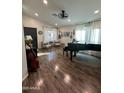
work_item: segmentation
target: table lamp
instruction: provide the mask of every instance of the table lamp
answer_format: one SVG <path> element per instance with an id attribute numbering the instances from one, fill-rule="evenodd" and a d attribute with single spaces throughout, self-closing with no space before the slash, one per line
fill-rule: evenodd
<path id="1" fill-rule="evenodd" d="M 26 34 L 25 39 L 26 44 L 30 46 L 31 47 L 32 47 L 32 43 L 33 39 L 32 39 L 31 35 L 27 35 Z"/>

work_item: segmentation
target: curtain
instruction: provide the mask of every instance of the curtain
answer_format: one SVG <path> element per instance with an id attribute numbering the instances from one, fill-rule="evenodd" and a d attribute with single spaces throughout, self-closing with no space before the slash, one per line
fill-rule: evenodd
<path id="1" fill-rule="evenodd" d="M 86 31 L 84 30 L 77 30 L 75 34 L 76 36 L 76 40 L 82 43 L 85 43 L 86 39 L 85 41 Z"/>
<path id="2" fill-rule="evenodd" d="M 101 26 L 100 21 L 96 21 L 98 22 L 92 22 L 91 26 L 91 30 L 88 32 L 90 33 L 90 37 L 89 41 L 90 43 L 99 44 L 101 43 Z"/>
<path id="3" fill-rule="evenodd" d="M 85 23 L 85 24 L 78 26 L 80 25 L 76 26 L 75 33 L 75 39 L 80 42 L 83 43 L 99 44 L 101 44 L 101 21 L 97 21 L 95 22 Z"/>
<path id="4" fill-rule="evenodd" d="M 85 43 L 86 39 L 85 41 L 85 37 L 86 33 L 84 29 L 84 25 L 77 25 L 75 29 L 75 38 L 78 42 L 83 43 Z"/>

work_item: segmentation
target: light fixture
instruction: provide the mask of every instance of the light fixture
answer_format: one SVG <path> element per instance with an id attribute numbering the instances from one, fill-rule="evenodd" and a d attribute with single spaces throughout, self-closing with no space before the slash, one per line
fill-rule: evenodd
<path id="1" fill-rule="evenodd" d="M 57 26 L 59 24 L 56 23 L 55 25 Z"/>
<path id="2" fill-rule="evenodd" d="M 99 13 L 99 10 L 95 10 L 94 13 L 95 14 Z"/>
<path id="3" fill-rule="evenodd" d="M 31 40 L 32 41 L 33 40 L 31 35 L 26 35 L 25 38 L 25 40 L 29 40 L 27 41 Z"/>
<path id="4" fill-rule="evenodd" d="M 43 3 L 47 5 L 48 3 L 48 1 L 47 0 L 43 0 Z"/>
<path id="5" fill-rule="evenodd" d="M 68 19 L 68 23 L 69 22 L 72 20 Z"/>
<path id="6" fill-rule="evenodd" d="M 39 16 L 39 14 L 37 13 L 33 14 L 36 16 Z"/>
<path id="7" fill-rule="evenodd" d="M 25 38 L 26 45 L 26 49 L 30 49 L 31 46 L 32 48 L 32 42 L 33 40 L 31 35 L 26 35 Z"/>

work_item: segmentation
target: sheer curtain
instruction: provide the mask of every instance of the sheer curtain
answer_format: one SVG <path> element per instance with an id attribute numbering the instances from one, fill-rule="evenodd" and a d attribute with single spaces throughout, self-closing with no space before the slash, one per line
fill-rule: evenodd
<path id="1" fill-rule="evenodd" d="M 83 43 L 99 44 L 101 44 L 101 21 L 95 21 L 97 22 L 92 22 L 84 24 L 79 26 L 80 25 L 76 26 L 75 33 L 75 39 L 80 42 Z"/>
<path id="2" fill-rule="evenodd" d="M 90 38 L 89 42 L 92 43 L 97 44 L 101 44 L 101 26 L 100 21 L 96 21 L 98 22 L 93 22 L 91 25 Z"/>
<path id="3" fill-rule="evenodd" d="M 47 43 L 57 41 L 57 29 L 55 28 L 51 28 L 45 27 L 44 30 L 44 34 L 43 32 L 44 36 L 44 43 Z"/>
<path id="4" fill-rule="evenodd" d="M 85 43 L 86 39 L 86 32 L 83 25 L 80 25 L 76 26 L 76 27 L 75 31 L 76 29 L 75 34 L 75 39 L 80 42 L 83 43 Z"/>

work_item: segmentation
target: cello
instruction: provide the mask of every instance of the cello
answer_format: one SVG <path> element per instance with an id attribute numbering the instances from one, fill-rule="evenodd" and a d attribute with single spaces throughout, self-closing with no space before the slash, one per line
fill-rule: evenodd
<path id="1" fill-rule="evenodd" d="M 39 67 L 39 61 L 37 56 L 33 49 L 33 48 L 30 47 L 30 45 L 27 45 L 31 48 L 30 49 L 26 49 L 27 58 L 28 66 L 28 71 L 31 72 L 37 71 L 37 70 Z"/>

